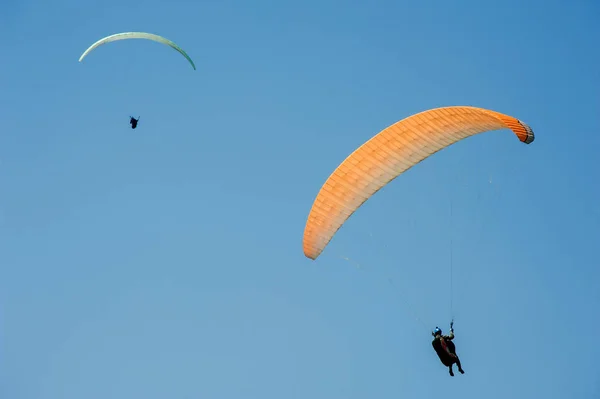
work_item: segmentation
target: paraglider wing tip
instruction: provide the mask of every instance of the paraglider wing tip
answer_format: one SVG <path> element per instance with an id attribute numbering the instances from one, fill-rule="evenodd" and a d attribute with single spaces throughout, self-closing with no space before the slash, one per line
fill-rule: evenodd
<path id="1" fill-rule="evenodd" d="M 535 140 L 535 136 L 533 131 L 530 126 L 520 120 L 518 120 L 518 121 L 525 130 L 526 130 L 527 136 L 523 142 L 526 144 L 530 144 L 531 143 Z"/>
<path id="2" fill-rule="evenodd" d="M 304 241 L 303 248 L 303 252 L 306 258 L 307 258 L 314 261 L 320 255 L 321 251 L 318 250 L 311 245 L 305 242 Z"/>

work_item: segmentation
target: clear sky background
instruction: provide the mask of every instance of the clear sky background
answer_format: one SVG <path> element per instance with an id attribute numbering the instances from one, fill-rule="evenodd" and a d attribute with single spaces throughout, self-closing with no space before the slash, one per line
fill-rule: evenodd
<path id="1" fill-rule="evenodd" d="M 1 4 L 0 121 L 0 398 L 12 399 L 203 398 L 207 399 L 600 398 L 599 346 L 592 339 L 599 331 L 600 149 L 600 5 L 594 0 L 418 1 L 146 1 L 7 0 Z M 416 112 L 448 105 L 478 105 L 514 116 L 533 126 L 537 140 L 527 147 L 508 130 L 487 133 L 461 142 L 424 161 L 379 192 L 348 221 L 316 262 L 302 254 L 302 236 L 309 209 L 324 180 L 349 153 L 382 129 Z M 430 332 L 437 324 L 445 330 L 454 315 L 457 348 L 467 374 L 450 377 L 432 349 Z M 195 72 L 177 52 L 154 42 L 134 40 L 103 45 L 79 64 L 79 55 L 96 40 L 113 33 L 138 30 L 161 34 L 181 45 L 197 63 Z M 130 130 L 128 116 L 142 116 L 137 130 Z"/>

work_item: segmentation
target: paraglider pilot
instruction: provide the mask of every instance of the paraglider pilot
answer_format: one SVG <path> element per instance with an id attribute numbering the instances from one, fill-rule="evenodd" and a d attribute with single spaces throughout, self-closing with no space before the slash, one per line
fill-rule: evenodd
<path id="1" fill-rule="evenodd" d="M 454 377 L 453 368 L 453 364 L 456 363 L 458 367 L 458 371 L 462 374 L 464 374 L 464 370 L 462 369 L 460 361 L 456 353 L 454 343 L 451 341 L 454 339 L 453 322 L 450 323 L 450 335 L 442 335 L 442 330 L 438 327 L 436 327 L 432 334 L 434 338 L 432 342 L 433 347 L 443 364 L 449 368 L 449 374 Z"/>
<path id="2" fill-rule="evenodd" d="M 134 119 L 136 118 L 130 116 L 130 122 L 132 129 L 135 129 L 137 126 L 138 120 L 139 122 L 139 116 L 138 119 Z"/>

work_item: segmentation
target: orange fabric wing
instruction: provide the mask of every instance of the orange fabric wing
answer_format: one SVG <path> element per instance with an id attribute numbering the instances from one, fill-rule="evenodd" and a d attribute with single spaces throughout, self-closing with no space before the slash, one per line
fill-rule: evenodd
<path id="1" fill-rule="evenodd" d="M 303 238 L 303 248 L 305 256 L 313 260 L 318 257 L 344 222 L 368 199 L 381 188 L 404 172 L 431 155 L 467 137 L 484 132 L 502 129 L 511 129 L 522 142 L 528 144 L 534 141 L 534 133 L 530 127 L 516 118 L 493 111 L 480 108 L 464 106 L 452 106 L 425 111 L 408 117 L 388 127 L 367 141 L 343 161 L 323 185 L 314 202 L 308 217 Z"/>

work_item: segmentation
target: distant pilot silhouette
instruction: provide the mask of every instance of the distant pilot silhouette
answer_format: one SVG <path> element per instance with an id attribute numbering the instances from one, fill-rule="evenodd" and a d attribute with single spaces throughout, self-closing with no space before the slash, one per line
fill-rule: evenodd
<path id="1" fill-rule="evenodd" d="M 130 117 L 130 122 L 132 129 L 135 129 L 137 126 L 137 124 L 140 118 L 138 115 L 138 119 L 133 118 L 135 117 Z"/>

